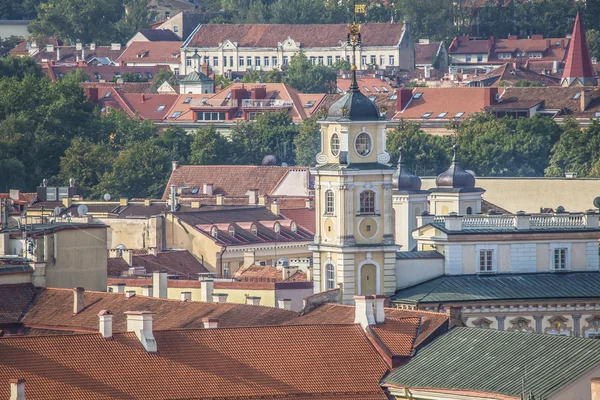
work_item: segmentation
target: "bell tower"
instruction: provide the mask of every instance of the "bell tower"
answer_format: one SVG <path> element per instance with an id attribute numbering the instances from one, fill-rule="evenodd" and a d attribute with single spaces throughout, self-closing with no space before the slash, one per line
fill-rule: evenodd
<path id="1" fill-rule="evenodd" d="M 344 303 L 352 303 L 355 295 L 393 294 L 396 290 L 395 269 L 397 246 L 394 241 L 393 228 L 392 195 L 394 167 L 388 164 L 390 157 L 386 150 L 386 123 L 375 104 L 359 91 L 356 76 L 356 65 L 354 59 L 352 69 L 352 83 L 348 92 L 330 107 L 327 117 L 321 121 L 321 152 L 316 156 L 317 164 L 310 172 L 314 176 L 316 221 L 315 239 L 310 248 L 313 252 L 314 278 L 314 289 L 316 293 L 338 288 L 341 283 Z M 351 46 L 354 54 L 361 41 L 359 24 L 355 21 L 348 26 L 347 46 Z"/>

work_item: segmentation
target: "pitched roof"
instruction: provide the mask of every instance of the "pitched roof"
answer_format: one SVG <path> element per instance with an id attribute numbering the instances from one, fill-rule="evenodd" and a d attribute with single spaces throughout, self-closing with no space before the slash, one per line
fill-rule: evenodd
<path id="1" fill-rule="evenodd" d="M 166 271 L 170 274 L 177 275 L 183 279 L 198 279 L 200 273 L 210 273 L 188 250 L 175 250 L 160 252 L 156 254 L 136 255 L 132 256 L 132 267 L 144 267 L 147 273 L 151 273 L 157 271 Z M 108 269 L 108 276 L 121 276 L 122 273 L 128 271 L 130 266 L 121 258 L 109 258 L 107 267 Z"/>
<path id="2" fill-rule="evenodd" d="M 482 82 L 486 86 L 492 86 L 496 87 L 501 86 L 513 85 L 519 81 L 525 81 L 537 83 L 543 86 L 559 86 L 560 82 L 557 78 L 538 73 L 526 67 L 515 68 L 513 64 L 509 63 L 505 63 L 485 74 L 475 77 L 469 81 L 472 87 L 474 82 Z"/>
<path id="3" fill-rule="evenodd" d="M 154 42 L 162 41 L 163 42 L 177 42 L 182 41 L 174 32 L 169 29 L 142 29 L 137 32 L 144 37 L 149 41 Z"/>
<path id="4" fill-rule="evenodd" d="M 6 382 L 15 377 L 25 378 L 27 397 L 50 399 L 214 399 L 218 398 L 322 400 L 340 398 L 359 400 L 383 400 L 387 398 L 378 383 L 388 369 L 358 325 L 322 325 L 318 326 L 291 326 L 227 329 L 153 331 L 159 352 L 151 353 L 146 352 L 133 332 L 113 334 L 113 340 L 106 340 L 99 334 L 14 338 L 0 339 L 0 351 L 3 361 L 0 367 L 0 381 Z M 0 385 L 0 397 L 9 398 L 9 385 Z"/>
<path id="5" fill-rule="evenodd" d="M 185 47 L 215 47 L 227 40 L 236 43 L 240 47 L 276 48 L 279 44 L 291 39 L 299 43 L 301 48 L 320 47 L 340 47 L 345 44 L 348 29 L 346 24 L 250 24 L 203 24 L 190 38 Z M 377 46 L 397 46 L 404 33 L 404 26 L 400 24 L 368 23 L 361 25 L 362 47 Z"/>
<path id="6" fill-rule="evenodd" d="M 25 312 L 28 304 L 29 304 L 36 294 L 37 290 L 32 284 L 23 284 L 21 285 L 0 285 L 0 324 L 11 324 L 18 323 Z"/>
<path id="7" fill-rule="evenodd" d="M 29 55 L 29 47 L 32 43 L 30 41 L 25 39 L 20 41 L 14 48 L 9 51 L 9 54 L 14 55 Z M 38 48 L 43 50 L 46 44 L 51 44 L 55 46 L 59 46 L 58 40 L 54 38 L 43 38 L 43 44 Z"/>
<path id="8" fill-rule="evenodd" d="M 414 47 L 415 51 L 415 65 L 423 65 L 432 64 L 435 58 L 439 53 L 442 42 L 430 42 L 428 43 L 415 43 Z"/>
<path id="9" fill-rule="evenodd" d="M 500 331 L 476 328 L 455 328 L 448 333 L 439 337 L 423 348 L 405 364 L 392 371 L 384 380 L 384 385 L 389 387 L 450 390 L 456 392 L 463 391 L 521 397 L 524 388 L 536 398 L 545 399 L 549 398 L 600 364 L 600 341 L 586 339 L 582 338 Z M 586 379 L 585 384 L 590 385 Z"/>
<path id="10" fill-rule="evenodd" d="M 386 93 L 389 95 L 393 93 L 393 89 L 389 82 L 387 82 L 381 78 L 367 77 L 357 77 L 357 82 L 360 89 L 367 97 L 381 93 Z M 337 86 L 338 92 L 346 92 L 349 90 L 352 79 L 348 77 L 349 78 L 337 78 Z"/>
<path id="11" fill-rule="evenodd" d="M 396 253 L 396 259 L 427 259 L 444 258 L 444 255 L 435 250 L 431 251 L 401 251 Z"/>
<path id="12" fill-rule="evenodd" d="M 117 90 L 113 93 L 118 93 L 123 101 L 119 103 L 125 105 L 125 111 L 132 116 L 137 115 L 141 118 L 156 121 L 162 121 L 166 116 L 169 110 L 178 98 L 178 94 L 149 94 L 121 93 Z"/>
<path id="13" fill-rule="evenodd" d="M 600 274 L 596 272 L 572 272 L 568 273 L 542 273 L 520 274 L 476 275 L 441 276 L 408 288 L 398 290 L 392 298 L 392 302 L 407 303 L 445 303 L 502 300 L 549 299 L 564 299 L 595 298 L 600 297 Z"/>
<path id="14" fill-rule="evenodd" d="M 64 63 L 73 63 L 79 61 L 91 62 L 94 58 L 99 59 L 105 59 L 110 62 L 115 62 L 119 57 L 123 53 L 124 49 L 117 50 L 112 48 L 112 46 L 96 46 L 94 50 L 92 50 L 91 46 L 87 45 L 83 50 L 77 50 L 75 46 L 55 46 L 54 51 L 49 52 L 42 48 L 32 57 L 38 62 L 50 62 L 52 61 Z M 56 59 L 58 55 L 60 55 L 60 59 Z"/>
<path id="15" fill-rule="evenodd" d="M 168 66 L 109 66 L 105 65 L 97 66 L 79 66 L 55 65 L 47 64 L 42 71 L 47 74 L 52 81 L 55 81 L 60 79 L 69 72 L 76 69 L 81 70 L 88 76 L 90 82 L 106 81 L 110 81 L 127 73 L 136 74 L 140 74 L 142 78 L 151 81 L 156 74 L 160 71 L 168 68 Z"/>
<path id="16" fill-rule="evenodd" d="M 66 289 L 41 288 L 36 298 L 29 304 L 27 312 L 21 321 L 25 326 L 55 329 L 98 331 L 98 313 L 102 310 L 109 310 L 114 313 L 113 330 L 117 332 L 126 331 L 126 320 L 123 312 L 133 310 L 144 310 L 156 312 L 154 319 L 154 329 L 177 329 L 182 328 L 203 329 L 202 317 L 219 318 L 219 327 L 279 325 L 296 317 L 297 312 L 278 308 L 229 303 L 187 302 L 143 296 L 126 297 L 123 293 L 84 291 L 84 309 L 73 316 L 73 290 Z M 1 302 L 0 307 L 7 307 L 7 303 Z"/>
<path id="17" fill-rule="evenodd" d="M 180 49 L 183 42 L 175 41 L 152 41 L 148 42 L 132 42 L 125 50 L 117 60 L 117 62 L 134 63 L 168 63 L 179 64 L 180 60 Z"/>
<path id="18" fill-rule="evenodd" d="M 575 21 L 571 39 L 563 73 L 563 79 L 576 78 L 592 78 L 595 76 L 588 47 L 585 31 L 582 20 L 578 11 Z"/>
<path id="19" fill-rule="evenodd" d="M 451 54 L 487 54 L 491 51 L 492 45 L 492 39 L 480 40 L 475 40 L 471 39 L 467 36 L 460 36 L 454 38 L 448 48 L 448 53 Z"/>
<path id="20" fill-rule="evenodd" d="M 543 107 L 546 109 L 562 111 L 568 113 L 581 111 L 581 102 L 579 98 L 582 88 L 578 87 L 508 87 L 501 96 L 497 106 L 511 102 L 520 101 L 525 101 L 529 102 L 533 101 L 544 102 Z M 595 89 L 592 95 L 593 98 L 600 96 L 598 89 Z"/>
<path id="21" fill-rule="evenodd" d="M 289 219 L 294 220 L 297 224 L 301 226 L 311 233 L 315 234 L 316 226 L 316 217 L 314 208 L 310 209 L 306 208 L 297 208 L 283 209 L 283 207 L 280 211 L 282 215 Z"/>
<path id="22" fill-rule="evenodd" d="M 262 166 L 240 165 L 188 165 L 179 167 L 173 171 L 166 186 L 162 199 L 168 199 L 171 184 L 177 187 L 199 187 L 198 197 L 202 197 L 202 188 L 204 184 L 213 184 L 213 195 L 221 194 L 227 197 L 246 197 L 249 189 L 258 189 L 260 195 L 271 195 L 291 171 L 300 171 L 308 174 L 308 168 L 300 167 Z"/>
<path id="23" fill-rule="evenodd" d="M 299 271 L 296 272 L 285 279 L 283 279 L 283 270 L 274 267 L 254 265 L 248 266 L 250 267 L 240 269 L 234 276 L 235 278 L 245 282 L 251 282 L 255 281 L 257 282 L 266 281 L 279 282 L 283 281 L 290 282 L 306 282 L 307 278 L 306 273 Z"/>

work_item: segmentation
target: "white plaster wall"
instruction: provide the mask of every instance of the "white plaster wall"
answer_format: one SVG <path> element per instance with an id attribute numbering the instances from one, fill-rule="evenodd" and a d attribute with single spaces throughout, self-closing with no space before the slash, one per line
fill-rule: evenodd
<path id="1" fill-rule="evenodd" d="M 273 191 L 272 195 L 277 196 L 309 196 L 308 181 L 309 175 L 307 171 L 303 170 L 290 170 L 277 188 Z"/>
<path id="2" fill-rule="evenodd" d="M 599 251 L 597 242 L 587 242 L 586 245 L 586 269 L 589 271 L 598 271 L 600 267 L 599 268 L 600 262 Z"/>
<path id="3" fill-rule="evenodd" d="M 396 260 L 396 286 L 398 289 L 408 287 L 434 278 L 444 274 L 444 258 L 438 258 L 436 259 L 402 259 Z"/>
<path id="4" fill-rule="evenodd" d="M 275 290 L 275 297 L 276 301 L 279 299 L 292 299 L 291 309 L 295 311 L 300 311 L 302 308 L 302 303 L 303 298 L 307 297 L 313 294 L 313 289 L 310 288 L 306 289 L 279 289 Z"/>
<path id="5" fill-rule="evenodd" d="M 549 243 L 538 243 L 536 247 L 537 272 L 549 271 Z"/>
<path id="6" fill-rule="evenodd" d="M 591 387 L 590 380 L 600 376 L 600 364 L 580 377 L 557 393 L 548 398 L 550 400 L 591 400 Z"/>
<path id="7" fill-rule="evenodd" d="M 510 246 L 511 272 L 513 273 L 536 272 L 536 263 L 537 247 L 535 243 L 512 243 Z"/>
<path id="8" fill-rule="evenodd" d="M 445 273 L 449 275 L 457 275 L 462 273 L 462 250 L 460 245 L 445 245 Z"/>
<path id="9" fill-rule="evenodd" d="M 585 271 L 587 268 L 587 248 L 586 243 L 572 243 L 571 260 L 571 269 L 574 271 Z"/>
<path id="10" fill-rule="evenodd" d="M 500 273 L 507 273 L 511 271 L 511 246 L 507 244 L 503 245 L 498 245 L 497 252 L 498 250 L 497 259 L 497 271 Z"/>
<path id="11" fill-rule="evenodd" d="M 462 245 L 462 274 L 473 274 L 477 273 L 478 252 L 476 252 L 476 245 Z"/>

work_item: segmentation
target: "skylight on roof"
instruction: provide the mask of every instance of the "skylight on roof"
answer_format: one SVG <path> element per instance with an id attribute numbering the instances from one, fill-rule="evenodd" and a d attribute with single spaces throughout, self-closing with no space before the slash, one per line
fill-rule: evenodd
<path id="1" fill-rule="evenodd" d="M 579 99 L 581 95 L 581 92 L 577 92 L 573 97 L 574 100 Z"/>
<path id="2" fill-rule="evenodd" d="M 151 73 L 149 72 L 145 72 L 146 78 L 148 79 L 152 79 L 153 77 Z"/>
<path id="3" fill-rule="evenodd" d="M 109 91 L 105 93 L 104 98 L 107 98 L 111 96 L 112 92 L 110 91 Z"/>
<path id="4" fill-rule="evenodd" d="M 157 109 L 156 111 L 159 112 L 163 111 L 165 109 L 166 105 L 160 105 Z"/>
<path id="5" fill-rule="evenodd" d="M 388 93 L 389 91 L 387 87 L 383 86 L 381 88 L 384 93 Z"/>
<path id="6" fill-rule="evenodd" d="M 413 99 L 417 99 L 421 98 L 421 97 L 423 94 L 423 92 L 418 92 L 413 95 Z"/>
<path id="7" fill-rule="evenodd" d="M 423 114 L 421 118 L 428 118 L 434 113 L 430 112 L 426 112 L 428 113 Z"/>
<path id="8" fill-rule="evenodd" d="M 459 112 L 455 114 L 453 118 L 458 118 L 462 117 L 465 113 L 463 112 Z"/>
<path id="9" fill-rule="evenodd" d="M 182 102 L 185 104 L 189 104 L 191 102 L 192 98 L 193 97 L 188 97 Z"/>
<path id="10" fill-rule="evenodd" d="M 380 93 L 381 92 L 379 88 L 377 86 L 373 86 L 373 89 L 378 93 Z"/>
<path id="11" fill-rule="evenodd" d="M 310 108 L 314 106 L 315 102 L 316 101 L 308 101 L 308 102 L 304 104 L 304 108 Z"/>
<path id="12" fill-rule="evenodd" d="M 363 88 L 365 91 L 366 92 L 371 92 L 371 91 L 367 86 L 363 86 Z"/>
<path id="13" fill-rule="evenodd" d="M 595 118 L 600 118 L 600 112 L 596 112 L 595 114 Z"/>
<path id="14" fill-rule="evenodd" d="M 177 111 L 173 113 L 171 117 L 171 118 L 175 118 L 179 117 L 182 113 L 181 111 Z"/>
<path id="15" fill-rule="evenodd" d="M 376 98 L 376 96 L 372 95 L 373 96 L 370 96 L 367 98 L 373 102 L 375 102 Z"/>
<path id="16" fill-rule="evenodd" d="M 397 95 L 395 93 L 393 94 L 389 97 L 389 100 L 395 100 L 397 99 Z"/>
<path id="17" fill-rule="evenodd" d="M 437 118 L 444 118 L 447 114 L 447 112 L 443 112 L 439 113 L 436 117 Z"/>
<path id="18" fill-rule="evenodd" d="M 228 92 L 225 98 L 227 100 L 231 98 L 232 94 L 232 92 Z"/>

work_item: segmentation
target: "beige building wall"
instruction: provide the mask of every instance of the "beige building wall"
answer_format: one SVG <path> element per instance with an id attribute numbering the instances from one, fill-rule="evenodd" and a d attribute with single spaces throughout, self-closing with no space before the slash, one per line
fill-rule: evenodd
<path id="1" fill-rule="evenodd" d="M 140 249 L 155 248 L 162 249 L 163 240 L 162 236 L 163 228 L 163 216 L 154 216 L 147 218 L 133 219 L 124 218 L 94 219 L 94 222 L 106 224 L 108 227 L 107 237 L 108 249 L 113 249 L 120 244 L 124 245 L 129 249 Z"/>
<path id="2" fill-rule="evenodd" d="M 513 213 L 520 210 L 530 213 L 539 213 L 541 208 L 551 208 L 555 209 L 559 206 L 563 206 L 568 212 L 580 212 L 594 208 L 593 203 L 594 198 L 600 196 L 600 179 L 592 178 L 571 179 L 563 178 L 511 178 L 489 177 L 477 177 L 476 186 L 485 189 L 484 199 Z M 422 182 L 422 189 L 427 190 L 435 187 L 435 177 L 423 177 Z"/>
<path id="3" fill-rule="evenodd" d="M 550 400 L 596 400 L 600 398 L 600 386 L 595 387 L 595 398 L 592 394 L 592 386 L 590 382 L 591 379 L 600 377 L 600 365 L 597 366 L 580 377 L 575 381 L 557 393 L 548 398 Z"/>
<path id="4" fill-rule="evenodd" d="M 396 260 L 396 285 L 398 289 L 415 285 L 429 280 L 444 274 L 444 258 L 433 258 L 431 259 L 400 259 Z"/>
<path id="5" fill-rule="evenodd" d="M 14 35 L 15 36 L 21 37 L 25 39 L 29 38 L 30 34 L 27 29 L 28 23 L 29 21 L 8 21 L 9 23 L 4 24 L 0 24 L 0 38 L 4 39 Z"/>
<path id="6" fill-rule="evenodd" d="M 32 283 L 32 272 L 24 272 L 22 273 L 0 274 L 0 285 L 19 284 Z"/>

